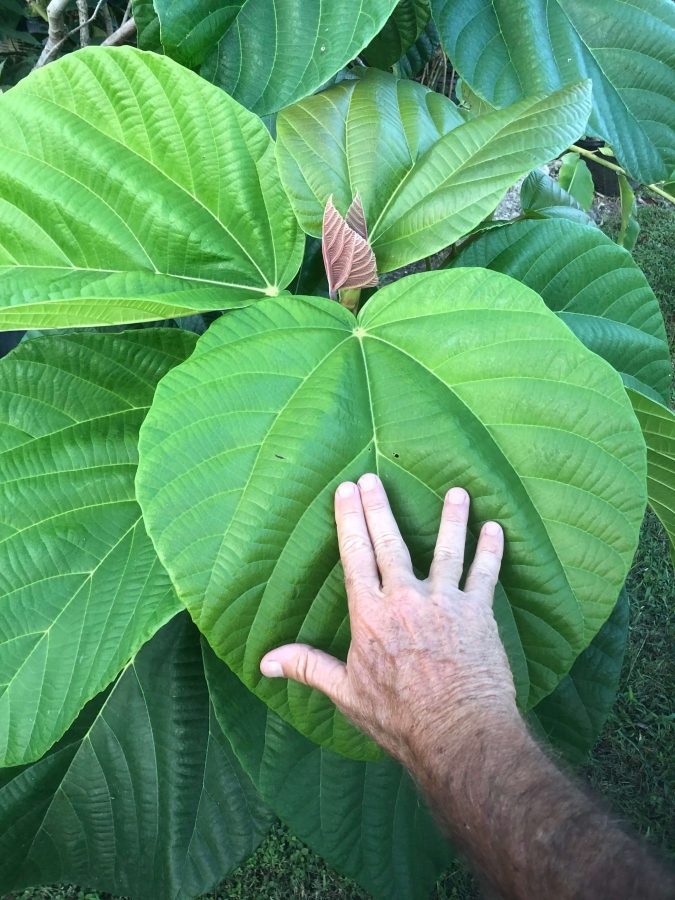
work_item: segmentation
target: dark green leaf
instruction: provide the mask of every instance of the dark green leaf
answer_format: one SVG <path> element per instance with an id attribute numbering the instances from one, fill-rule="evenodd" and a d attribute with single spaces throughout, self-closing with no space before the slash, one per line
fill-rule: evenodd
<path id="1" fill-rule="evenodd" d="M 585 161 L 576 153 L 567 153 L 562 156 L 559 174 L 559 183 L 560 187 L 574 197 L 586 213 L 592 207 L 594 194 L 594 185 L 590 171 Z"/>
<path id="2" fill-rule="evenodd" d="M 238 762 L 216 719 L 206 686 L 198 633 L 185 613 L 172 620 L 134 657 L 106 697 L 98 697 L 87 706 L 69 732 L 45 757 L 29 766 L 0 770 L 0 891 L 57 881 L 73 882 L 84 887 L 150 900 L 169 898 L 190 900 L 210 889 L 254 850 L 270 824 L 270 816 Z"/>
<path id="3" fill-rule="evenodd" d="M 407 772 L 390 758 L 367 763 L 346 759 L 309 741 L 258 700 L 215 656 L 204 642 L 205 669 L 216 715 L 236 754 L 263 799 L 292 831 L 337 871 L 354 879 L 372 896 L 384 900 L 426 900 L 433 884 L 453 857 L 449 846 L 438 830 Z"/>
<path id="4" fill-rule="evenodd" d="M 629 598 L 624 588 L 621 593 L 613 612 L 591 643 L 575 662 L 572 668 L 552 694 L 542 700 L 532 712 L 530 717 L 552 743 L 574 764 L 581 764 L 598 739 L 616 697 L 628 634 L 629 620 Z"/>
<path id="5" fill-rule="evenodd" d="M 429 0 L 400 0 L 382 29 L 360 54 L 367 64 L 385 70 L 393 67 L 415 43 L 424 32 L 430 20 L 431 12 Z"/>
<path id="6" fill-rule="evenodd" d="M 629 173 L 646 183 L 664 180 L 675 166 L 675 80 L 673 76 L 673 47 L 675 43 L 675 6 L 668 0 L 467 0 L 432 0 L 433 14 L 446 51 L 459 73 L 480 96 L 499 108 L 540 91 L 552 91 L 585 77 L 593 80 L 593 108 L 588 131 L 608 141 Z"/>
<path id="7" fill-rule="evenodd" d="M 566 191 L 562 189 L 557 181 L 539 170 L 535 170 L 526 178 L 521 187 L 520 197 L 523 210 L 525 214 L 535 217 L 565 218 L 587 225 L 595 225 L 575 198 Z"/>

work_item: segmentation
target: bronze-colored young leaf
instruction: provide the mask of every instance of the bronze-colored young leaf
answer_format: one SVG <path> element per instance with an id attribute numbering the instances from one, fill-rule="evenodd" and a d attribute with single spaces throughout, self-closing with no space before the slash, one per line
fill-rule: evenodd
<path id="1" fill-rule="evenodd" d="M 322 231 L 322 242 L 323 256 L 329 283 L 329 291 L 331 298 L 336 298 L 338 290 L 342 288 L 359 288 L 378 285 L 375 256 L 365 236 L 366 232 L 365 218 L 357 194 L 347 214 L 354 225 L 342 217 L 335 207 L 331 196 L 325 206 Z"/>

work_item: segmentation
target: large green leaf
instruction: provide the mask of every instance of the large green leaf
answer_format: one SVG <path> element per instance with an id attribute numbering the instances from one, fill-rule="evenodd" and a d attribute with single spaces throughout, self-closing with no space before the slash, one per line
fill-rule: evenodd
<path id="1" fill-rule="evenodd" d="M 278 178 L 272 142 L 263 124 L 221 91 L 166 58 L 128 48 L 91 48 L 68 56 L 36 72 L 0 98 L 0 329 L 102 324 L 156 320 L 234 306 L 280 292 L 296 273 L 302 253 L 302 238 Z"/>
<path id="2" fill-rule="evenodd" d="M 483 266 L 503 272 L 521 281 L 539 293 L 547 304 L 588 347 L 611 363 L 622 375 L 627 383 L 664 398 L 669 396 L 672 369 L 663 319 L 658 303 L 645 277 L 628 252 L 599 231 L 569 221 L 552 219 L 536 221 L 521 221 L 486 232 L 470 244 L 452 264 L 459 266 Z"/>
<path id="3" fill-rule="evenodd" d="M 215 0 L 154 0 L 160 23 L 162 43 L 167 53 L 187 66 L 201 65 L 201 75 L 225 90 L 245 106 L 260 115 L 267 115 L 317 90 L 357 55 L 381 29 L 397 4 L 397 0 L 333 0 L 326 3 L 302 0 L 231 0 L 227 4 Z"/>
<path id="4" fill-rule="evenodd" d="M 277 124 L 277 152 L 282 180 L 304 231 L 320 236 L 324 206 L 331 195 L 343 215 L 357 190 L 363 202 L 369 235 L 381 271 L 389 271 L 438 251 L 468 232 L 494 210 L 507 188 L 523 175 L 560 152 L 583 131 L 590 106 L 589 84 L 579 84 L 552 95 L 530 98 L 507 109 L 480 116 L 466 123 L 460 110 L 446 98 L 415 83 L 373 70 L 358 79 L 351 79 L 280 113 Z"/>
<path id="5" fill-rule="evenodd" d="M 535 92 L 551 91 L 585 77 L 593 80 L 593 108 L 588 131 L 609 141 L 619 160 L 633 176 L 647 183 L 666 179 L 675 165 L 675 80 L 673 76 L 675 37 L 675 6 L 668 0 L 521 0 L 432 0 L 432 9 L 445 49 L 459 73 L 477 93 L 494 105 L 503 107 Z"/>
<path id="6" fill-rule="evenodd" d="M 260 677 L 260 656 L 279 643 L 301 639 L 344 657 L 349 643 L 348 620 L 332 512 L 332 493 L 339 482 L 373 469 L 381 473 L 419 572 L 428 570 L 445 490 L 463 483 L 472 495 L 472 531 L 488 517 L 498 517 L 506 529 L 508 550 L 501 579 L 530 669 L 529 706 L 551 691 L 610 614 L 633 555 L 645 502 L 645 448 L 620 378 L 603 360 L 587 350 L 534 293 L 510 278 L 482 269 L 412 275 L 378 292 L 355 320 L 342 306 L 319 298 L 280 298 L 222 317 L 204 334 L 192 358 L 163 379 L 141 433 L 137 489 L 147 527 L 181 597 L 212 647 L 257 695 L 309 737 L 351 757 L 370 758 L 376 751 L 322 695 L 296 683 Z"/>
<path id="7" fill-rule="evenodd" d="M 590 644 L 577 659 L 572 668 L 552 694 L 542 700 L 532 712 L 530 719 L 571 763 L 581 764 L 598 739 L 616 697 L 628 635 L 629 619 L 629 597 L 623 589 L 613 612 Z"/>
<path id="8" fill-rule="evenodd" d="M 29 766 L 0 770 L 0 888 L 2 892 L 54 881 L 74 882 L 85 887 L 138 898 L 193 898 L 212 888 L 256 848 L 270 822 L 270 816 L 237 761 L 215 717 L 206 686 L 198 633 L 184 613 L 165 626 L 130 662 L 110 692 L 89 704 L 64 738 L 44 758 Z"/>
<path id="9" fill-rule="evenodd" d="M 383 69 L 389 69 L 399 61 L 425 31 L 431 16 L 430 0 L 399 0 L 394 10 L 382 29 L 364 49 L 361 55 L 368 65 Z"/>
<path id="10" fill-rule="evenodd" d="M 453 857 L 446 839 L 441 835 L 406 770 L 389 758 L 368 763 L 347 759 L 311 742 L 255 698 L 204 643 L 205 670 L 215 714 L 237 757 L 263 799 L 289 828 L 338 872 L 356 880 L 372 897 L 383 900 L 427 900 L 434 883 Z"/>
<path id="11" fill-rule="evenodd" d="M 671 558 L 675 567 L 675 413 L 670 409 L 630 387 L 627 391 L 636 416 L 641 426 L 647 449 L 647 487 L 649 503 L 667 531 L 671 546 Z"/>
<path id="12" fill-rule="evenodd" d="M 0 363 L 0 648 L 0 762 L 9 766 L 38 758 L 65 732 L 86 702 L 110 683 L 133 654 L 180 606 L 143 526 L 134 491 L 138 429 L 151 402 L 157 381 L 173 366 L 185 359 L 195 345 L 195 335 L 176 329 L 145 329 L 116 334 L 84 334 L 43 337 L 23 343 Z"/>

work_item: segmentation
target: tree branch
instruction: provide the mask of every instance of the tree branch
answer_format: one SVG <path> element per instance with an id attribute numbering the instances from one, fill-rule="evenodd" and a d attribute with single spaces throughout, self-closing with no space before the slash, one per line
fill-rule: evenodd
<path id="1" fill-rule="evenodd" d="M 132 17 L 125 22 L 121 26 L 102 42 L 101 46 L 116 46 L 125 43 L 133 38 L 136 33 L 136 24 L 134 18 Z"/>

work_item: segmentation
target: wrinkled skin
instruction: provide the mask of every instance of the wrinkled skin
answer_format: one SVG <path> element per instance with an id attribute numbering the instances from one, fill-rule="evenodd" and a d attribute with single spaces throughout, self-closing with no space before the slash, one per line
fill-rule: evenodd
<path id="1" fill-rule="evenodd" d="M 513 680 L 492 611 L 492 602 L 503 550 L 503 532 L 496 523 L 486 523 L 481 531 L 474 560 L 462 591 L 460 587 L 470 498 L 462 488 L 452 488 L 445 499 L 430 576 L 422 582 L 414 576 L 409 553 L 393 517 L 381 479 L 369 472 L 357 484 L 343 483 L 335 494 L 335 514 L 348 597 L 352 639 L 346 664 L 316 649 L 295 643 L 267 653 L 260 666 L 264 675 L 290 677 L 325 692 L 348 717 L 392 755 L 408 766 L 438 749 L 438 743 L 456 743 L 476 718 L 492 717 L 518 721 Z"/>

